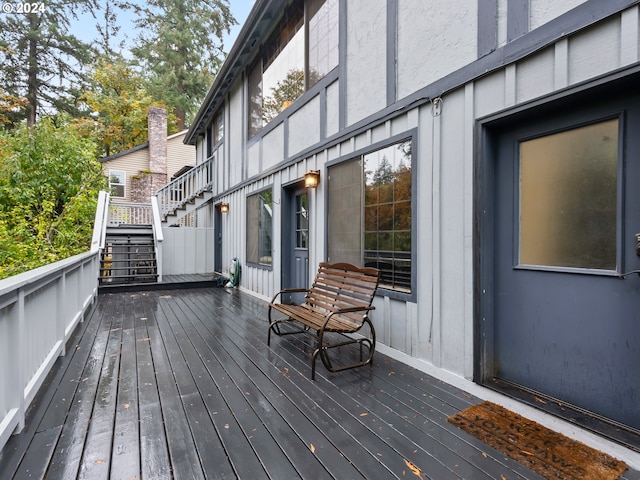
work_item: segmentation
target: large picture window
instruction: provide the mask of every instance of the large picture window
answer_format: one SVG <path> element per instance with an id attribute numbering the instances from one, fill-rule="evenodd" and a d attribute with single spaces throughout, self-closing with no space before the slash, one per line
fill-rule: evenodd
<path id="1" fill-rule="evenodd" d="M 273 229 L 272 190 L 268 189 L 247 197 L 246 210 L 246 230 L 247 234 L 246 249 L 246 259 L 247 263 L 267 266 L 272 266 L 272 233 Z"/>
<path id="2" fill-rule="evenodd" d="M 261 129 L 295 101 L 301 95 L 338 65 L 338 0 L 296 0 L 285 10 L 284 15 L 274 33 L 263 46 L 261 54 L 248 74 L 249 103 L 248 122 L 248 133 L 250 138 L 257 134 Z M 308 23 L 304 24 L 307 17 Z"/>
<path id="3" fill-rule="evenodd" d="M 362 266 L 372 266 L 381 269 L 381 287 L 405 293 L 411 293 L 412 237 L 412 173 L 412 150 L 410 141 L 405 141 L 364 155 L 328 168 L 328 256 L 330 262 L 347 262 Z"/>

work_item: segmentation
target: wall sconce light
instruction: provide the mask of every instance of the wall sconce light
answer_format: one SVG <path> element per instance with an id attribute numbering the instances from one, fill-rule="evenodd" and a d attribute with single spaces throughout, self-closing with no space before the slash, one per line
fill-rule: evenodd
<path id="1" fill-rule="evenodd" d="M 220 206 L 220 212 L 223 213 L 228 213 L 229 211 L 229 204 L 227 203 L 221 203 Z"/>
<path id="2" fill-rule="evenodd" d="M 320 171 L 318 170 L 311 170 L 306 173 L 304 177 L 304 183 L 306 188 L 315 188 L 318 186 L 320 178 Z"/>

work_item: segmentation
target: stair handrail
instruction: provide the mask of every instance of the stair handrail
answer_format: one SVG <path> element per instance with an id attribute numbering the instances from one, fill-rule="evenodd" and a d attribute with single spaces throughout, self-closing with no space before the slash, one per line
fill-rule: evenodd
<path id="1" fill-rule="evenodd" d="M 90 250 L 92 253 L 104 249 L 105 244 L 106 232 L 109 215 L 109 209 L 110 195 L 108 191 L 101 190 L 98 196 L 98 200 L 94 222 L 94 226 Z"/>
<path id="2" fill-rule="evenodd" d="M 173 211 L 184 206 L 188 202 L 192 200 L 203 192 L 212 189 L 213 185 L 213 161 L 214 157 L 212 156 L 204 162 L 196 166 L 157 191 L 156 195 L 158 199 L 160 215 L 163 218 Z"/>
<path id="3" fill-rule="evenodd" d="M 157 195 L 150 198 L 151 199 L 152 217 L 153 221 L 152 225 L 154 242 L 154 247 L 156 258 L 157 279 L 158 283 L 162 283 L 162 243 L 164 239 Z"/>

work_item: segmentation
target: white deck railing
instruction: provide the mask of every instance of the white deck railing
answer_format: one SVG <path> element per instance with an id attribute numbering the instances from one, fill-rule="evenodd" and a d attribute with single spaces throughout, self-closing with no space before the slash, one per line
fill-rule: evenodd
<path id="1" fill-rule="evenodd" d="M 118 225 L 122 224 L 137 225 L 152 225 L 153 217 L 151 204 L 141 203 L 117 203 L 111 202 L 109 205 L 109 225 Z"/>
<path id="2" fill-rule="evenodd" d="M 99 250 L 76 256 L 5 279 L 0 281 L 0 452 L 14 431 L 24 429 L 25 413 L 58 356 L 65 354 L 65 345 L 76 327 L 84 318 L 85 313 L 92 304 L 97 294 L 97 274 L 99 267 Z"/>
<path id="3" fill-rule="evenodd" d="M 179 177 L 159 190 L 156 195 L 158 199 L 159 207 L 161 216 L 163 217 L 177 209 L 182 207 L 188 202 L 192 200 L 203 192 L 211 189 L 213 184 L 213 156 L 205 162 L 198 165 L 188 172 Z"/>

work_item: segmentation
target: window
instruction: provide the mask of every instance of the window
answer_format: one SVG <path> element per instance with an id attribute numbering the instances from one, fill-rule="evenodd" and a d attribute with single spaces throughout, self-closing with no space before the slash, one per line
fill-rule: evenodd
<path id="1" fill-rule="evenodd" d="M 223 111 L 221 108 L 215 116 L 213 122 L 213 137 L 214 145 L 218 144 L 224 137 L 224 124 Z"/>
<path id="2" fill-rule="evenodd" d="M 109 186 L 110 192 L 112 197 L 117 198 L 125 198 L 126 176 L 126 172 L 117 170 L 109 170 Z"/>
<path id="3" fill-rule="evenodd" d="M 617 259 L 616 245 L 617 225 L 618 120 L 614 119 L 520 142 L 520 202 L 519 263 L 523 265 L 615 270 Z"/>
<path id="4" fill-rule="evenodd" d="M 213 149 L 219 142 L 223 140 L 224 136 L 224 124 L 223 111 L 221 108 L 214 117 L 211 124 L 208 125 L 207 132 L 206 146 L 207 148 L 207 159 L 213 154 Z"/>
<path id="5" fill-rule="evenodd" d="M 268 189 L 247 197 L 246 211 L 247 210 L 246 220 L 247 242 L 246 258 L 247 263 L 269 266 L 272 266 L 272 229 L 273 221 L 272 198 L 272 190 Z"/>
<path id="6" fill-rule="evenodd" d="M 249 102 L 248 123 L 249 139 L 259 132 L 263 127 L 294 102 L 298 97 L 338 65 L 338 0 L 296 0 L 285 10 L 284 15 L 273 34 L 264 45 L 261 53 L 248 75 Z M 305 10 L 309 22 L 305 31 Z M 305 41 L 305 32 L 308 32 L 308 41 Z"/>
<path id="7" fill-rule="evenodd" d="M 380 287 L 411 294 L 412 236 L 412 173 L 412 141 L 404 141 L 328 168 L 328 255 L 331 262 L 347 262 L 362 266 L 372 266 L 381 269 Z"/>

